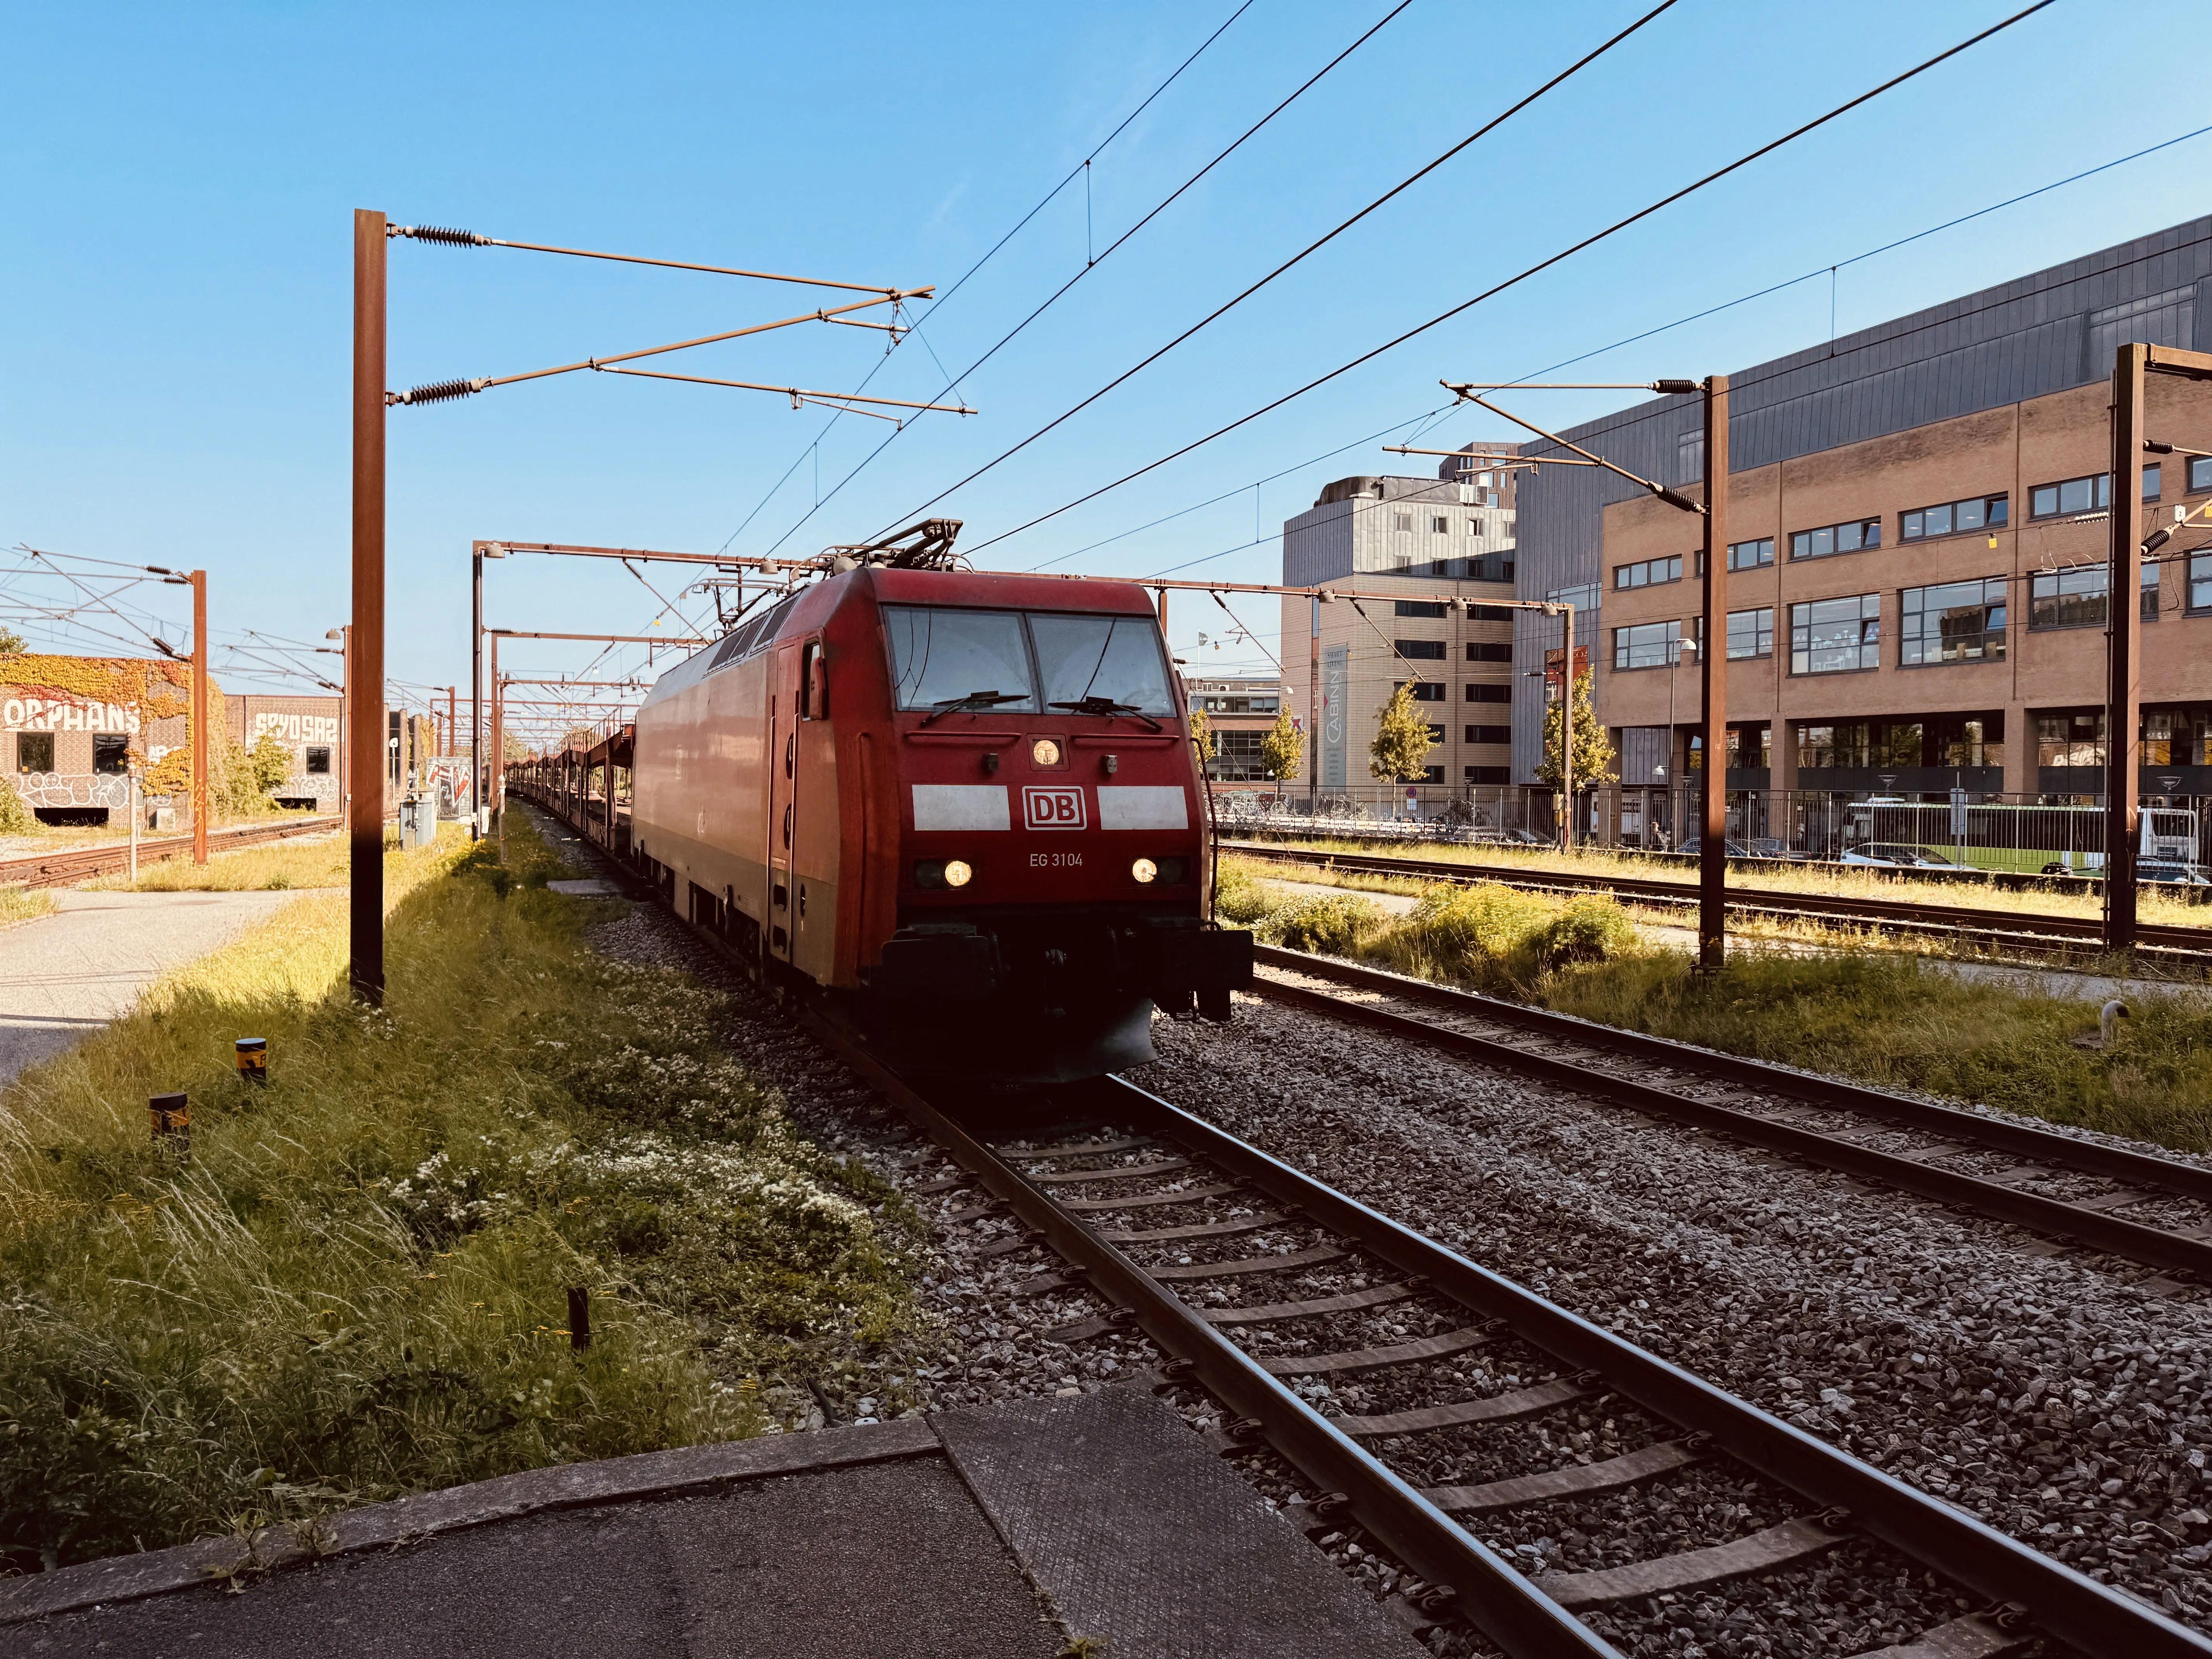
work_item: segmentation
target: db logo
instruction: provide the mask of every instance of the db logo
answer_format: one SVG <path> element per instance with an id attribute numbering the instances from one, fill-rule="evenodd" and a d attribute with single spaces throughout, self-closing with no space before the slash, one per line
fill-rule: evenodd
<path id="1" fill-rule="evenodd" d="M 1085 793 L 1080 787 L 1057 786 L 1054 787 L 1025 787 L 1024 791 L 1026 827 L 1033 830 L 1083 830 L 1085 826 Z"/>

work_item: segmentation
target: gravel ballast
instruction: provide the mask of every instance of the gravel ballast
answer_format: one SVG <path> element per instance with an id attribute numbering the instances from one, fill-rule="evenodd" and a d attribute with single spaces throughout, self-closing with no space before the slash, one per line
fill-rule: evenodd
<path id="1" fill-rule="evenodd" d="M 2149 1296 L 2130 1286 L 2143 1270 L 2106 1258 L 2050 1255 L 2027 1234 L 1537 1085 L 1401 1039 L 1242 997 L 1230 1028 L 1159 1027 L 1162 1061 L 1133 1080 L 1579 1313 L 2094 1576 L 2130 1589 L 2199 1627 L 2212 1628 L 2204 1464 L 2212 1440 L 2212 1323 L 2203 1299 Z"/>

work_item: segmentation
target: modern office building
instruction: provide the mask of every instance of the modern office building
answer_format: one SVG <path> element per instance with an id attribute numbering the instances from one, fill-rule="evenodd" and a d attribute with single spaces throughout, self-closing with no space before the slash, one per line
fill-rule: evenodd
<path id="1" fill-rule="evenodd" d="M 1184 680 L 1189 706 L 1206 714 L 1213 739 L 1213 752 L 1207 763 L 1207 776 L 1217 783 L 1249 785 L 1270 783 L 1261 750 L 1261 741 L 1273 726 L 1283 707 L 1285 687 L 1279 677 L 1201 677 L 1185 674 Z"/>
<path id="2" fill-rule="evenodd" d="M 1730 782 L 1743 787 L 2087 793 L 2101 787 L 2108 380 L 2117 346 L 2130 341 L 2212 350 L 2212 310 L 2197 295 L 2212 270 L 2212 217 L 2191 222 L 1732 374 L 1729 605 Z M 1626 785 L 1681 776 L 1698 709 L 1696 632 L 1699 522 L 1607 472 L 1551 466 L 1519 479 L 1516 589 L 1522 599 L 1575 597 L 1578 641 L 1592 641 L 1598 717 L 1618 734 Z M 2211 537 L 2183 535 L 2146 576 L 2142 605 L 2145 789 L 2212 794 L 2212 559 L 2185 550 Z M 1583 424 L 1564 434 L 1645 477 L 1703 488 L 1700 399 L 1670 396 Z M 2160 377 L 2150 391 L 2150 428 L 2163 442 L 2212 451 L 2212 389 Z M 2139 482 L 2152 523 L 2212 498 L 2212 465 L 2179 453 L 2147 465 Z M 1528 781 L 1540 756 L 1542 682 L 1515 679 L 1512 776 Z M 1515 649 L 1531 667 L 1558 641 L 1555 620 L 1523 614 Z"/>
<path id="3" fill-rule="evenodd" d="M 1479 602 L 1513 597 L 1516 538 L 1513 474 L 1474 469 L 1452 478 L 1384 476 L 1352 477 L 1328 484 L 1313 507 L 1284 523 L 1284 581 L 1292 586 L 1334 586 L 1387 598 L 1363 600 L 1285 598 L 1282 635 L 1287 696 L 1308 732 L 1308 776 L 1323 792 L 1369 797 L 1385 788 L 1368 774 L 1368 756 L 1382 710 L 1401 684 L 1410 682 L 1430 720 L 1432 743 L 1425 781 L 1436 786 L 1508 781 L 1513 644 L 1510 610 Z"/>

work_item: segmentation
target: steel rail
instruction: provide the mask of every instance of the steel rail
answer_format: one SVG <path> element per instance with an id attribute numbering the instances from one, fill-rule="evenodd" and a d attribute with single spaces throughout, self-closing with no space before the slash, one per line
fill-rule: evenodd
<path id="1" fill-rule="evenodd" d="M 18 884 L 31 887 L 59 886 L 128 869 L 131 853 L 128 842 L 0 860 L 0 884 Z M 343 820 L 333 814 L 273 824 L 249 825 L 209 832 L 210 851 L 220 851 L 343 828 Z M 189 834 L 139 842 L 137 855 L 141 862 L 161 861 L 191 852 L 192 837 Z"/>
<path id="2" fill-rule="evenodd" d="M 1101 1096 L 1099 1119 L 1158 1133 L 1243 1180 L 1284 1208 L 1345 1237 L 1449 1299 L 1504 1327 L 1573 1372 L 1587 1371 L 1662 1418 L 1709 1437 L 1718 1449 L 1970 1589 L 2021 1610 L 2043 1631 L 2094 1655 L 2141 1659 L 2212 1659 L 2212 1642 L 2144 1602 L 2093 1580 L 1503 1277 L 1124 1079 L 1109 1076 L 1089 1086 Z M 1256 1364 L 1152 1276 L 869 1052 L 816 1003 L 800 1002 L 799 1021 L 901 1109 L 1033 1232 L 1082 1269 L 1087 1285 L 1133 1315 L 1137 1324 L 1224 1405 L 1257 1421 L 1267 1443 L 1430 1586 L 1449 1590 L 1452 1607 L 1516 1659 L 1559 1655 L 1616 1656 L 1616 1650 Z"/>
<path id="3" fill-rule="evenodd" d="M 1864 1131 L 1858 1123 L 1839 1134 L 1776 1121 L 1747 1109 L 1620 1076 L 1574 1060 L 1276 980 L 1261 980 L 1255 993 L 1431 1044 L 1646 1113 L 1727 1133 L 1748 1142 L 2151 1266 L 2212 1280 L 2212 1237 L 2192 1237 L 1947 1169 L 1914 1156 L 1856 1144 L 1847 1135 Z M 1260 963 L 1423 1001 L 1658 1065 L 1719 1078 L 1762 1091 L 2032 1158 L 2064 1170 L 2084 1170 L 2170 1194 L 2212 1202 L 2212 1170 L 1945 1107 L 1504 1002 L 1359 966 L 1257 945 Z"/>
<path id="4" fill-rule="evenodd" d="M 1086 1281 L 1134 1318 L 1161 1350 L 1189 1364 L 1191 1376 L 1237 1414 L 1264 1423 L 1269 1443 L 1318 1488 L 1344 1495 L 1358 1523 L 1429 1584 L 1448 1588 L 1454 1609 L 1518 1659 L 1620 1659 L 1617 1650 L 1537 1589 L 1527 1577 L 1456 1524 L 1352 1438 L 1342 1433 L 1114 1245 L 1099 1236 L 811 1006 L 802 1005 L 801 1020 L 852 1069 L 879 1090 L 1061 1256 L 1085 1270 Z M 1131 1098 L 1110 1103 L 1109 1112 L 1142 1102 L 1140 1115 L 1150 1119 L 1155 1097 L 1109 1079 Z"/>
<path id="5" fill-rule="evenodd" d="M 1796 918 L 1835 918 L 1947 934 L 1965 934 L 2002 943 L 2042 939 L 2075 942 L 2100 942 L 2102 924 L 2097 920 L 1875 898 L 1851 898 L 1731 886 L 1727 904 L 1731 911 Z M 1241 841 L 1224 841 L 1221 850 L 1269 862 L 1301 863 L 1356 873 L 1382 874 L 1458 885 L 1491 884 L 1547 891 L 1607 892 L 1644 902 L 1693 907 L 1698 902 L 1695 885 L 1648 878 L 1596 876 L 1364 854 L 1342 854 Z M 2171 923 L 2140 927 L 2142 939 L 2165 952 L 2212 957 L 2212 930 Z"/>
<path id="6" fill-rule="evenodd" d="M 1710 1435 L 1717 1447 L 1815 1504 L 1844 1510 L 1863 1530 L 1992 1601 L 2019 1604 L 2041 1629 L 2093 1655 L 2125 1655 L 2127 1659 L 2212 1656 L 2212 1642 L 2148 1605 L 2079 1574 L 1956 1508 L 1903 1482 L 1477 1264 L 1158 1097 L 1116 1078 L 1115 1085 L 1170 1138 L 1407 1273 L 1425 1277 L 1430 1287 L 1475 1312 L 1494 1318 L 1571 1370 L 1595 1370 L 1613 1389 L 1676 1425 Z"/>

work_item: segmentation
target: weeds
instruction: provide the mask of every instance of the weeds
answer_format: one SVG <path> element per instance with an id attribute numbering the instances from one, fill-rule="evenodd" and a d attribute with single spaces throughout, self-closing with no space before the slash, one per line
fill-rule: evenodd
<path id="1" fill-rule="evenodd" d="M 922 1231 L 911 1212 L 869 1174 L 806 1143 L 721 1045 L 726 1000 L 678 974 L 611 962 L 580 949 L 581 930 L 613 907 L 544 890 L 559 864 L 527 828 L 509 824 L 504 866 L 489 843 L 457 843 L 390 860 L 386 1008 L 371 1012 L 344 995 L 344 900 L 307 896 L 243 940 L 163 982 L 131 1015 L 0 1095 L 0 1569 L 38 1567 L 317 1516 L 349 1504 L 534 1467 L 753 1433 L 794 1414 L 795 1378 L 833 1372 L 866 1345 L 890 1352 L 934 1340 L 909 1292 Z M 192 1097 L 189 1163 L 149 1145 L 145 1097 L 181 1087 Z M 270 1039 L 271 1080 L 258 1089 L 235 1079 L 229 1043 L 246 1033 Z M 592 1294 L 592 1346 L 571 1355 L 565 1291 L 581 1284 Z"/>
<path id="2" fill-rule="evenodd" d="M 0 886 L 0 927 L 50 914 L 58 907 L 52 891 L 20 885 Z"/>
<path id="3" fill-rule="evenodd" d="M 195 866 L 188 857 L 175 857 L 156 863 L 143 864 L 135 884 L 125 872 L 100 878 L 84 884 L 92 890 L 201 891 L 277 890 L 343 887 L 348 880 L 350 862 L 349 849 L 341 833 L 331 833 L 227 852 L 211 853 L 206 866 Z"/>
<path id="4" fill-rule="evenodd" d="M 2192 1151 L 2212 1151 L 2212 1008 L 2201 995 L 2131 996 L 2132 1018 L 2110 1051 L 2083 1050 L 2073 1042 L 2094 1020 L 2081 1001 L 1956 977 L 1894 948 L 1822 948 L 1810 954 L 1736 943 L 1728 969 L 1712 979 L 1693 975 L 1687 954 L 1644 944 L 1627 913 L 1601 896 L 1565 901 L 1490 885 L 1431 887 L 1413 913 L 1395 922 L 1353 894 L 1287 900 L 1270 895 L 1252 866 L 1224 859 L 1222 908 L 1273 943 L 1374 960 L 1398 971 L 1504 996 L 1614 1026 L 1881 1085 L 1906 1088 Z M 1325 913 L 1335 920 L 1330 944 L 1309 943 L 1325 933 L 1305 918 Z"/>

